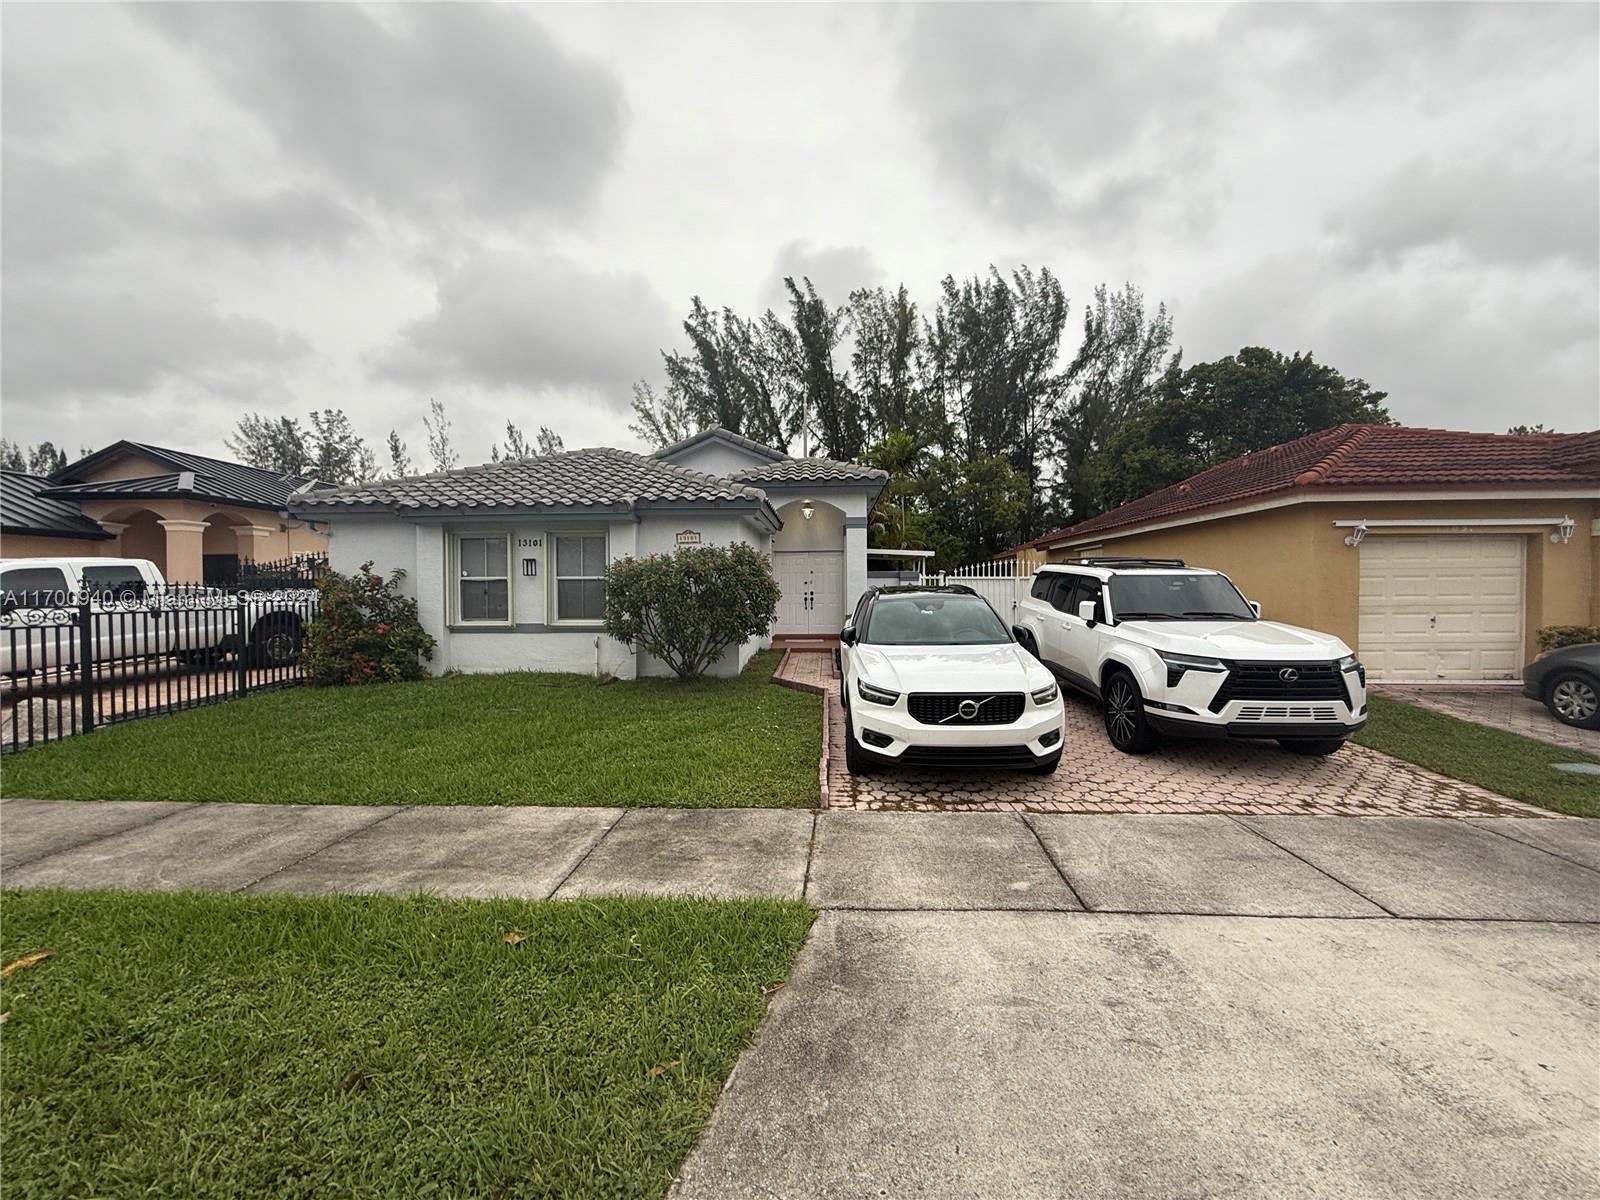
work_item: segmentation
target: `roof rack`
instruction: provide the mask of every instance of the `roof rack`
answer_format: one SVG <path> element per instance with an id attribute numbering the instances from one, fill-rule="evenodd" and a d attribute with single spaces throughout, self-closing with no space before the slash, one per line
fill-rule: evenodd
<path id="1" fill-rule="evenodd" d="M 1185 568 L 1187 564 L 1182 559 L 1168 558 L 1122 557 L 1089 557 L 1066 560 L 1069 564 L 1102 567 L 1125 567 L 1130 566 L 1176 568 Z"/>
<path id="2" fill-rule="evenodd" d="M 869 590 L 876 593 L 890 595 L 916 593 L 950 593 L 972 595 L 977 595 L 976 590 L 967 585 L 955 583 L 939 584 L 905 584 L 873 585 Z"/>

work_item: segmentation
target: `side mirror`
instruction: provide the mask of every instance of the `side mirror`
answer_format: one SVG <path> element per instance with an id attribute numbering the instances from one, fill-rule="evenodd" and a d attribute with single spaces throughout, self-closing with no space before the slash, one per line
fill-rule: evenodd
<path id="1" fill-rule="evenodd" d="M 1077 608 L 1077 615 L 1085 622 L 1092 625 L 1095 621 L 1096 602 L 1091 600 L 1079 601 Z"/>
<path id="2" fill-rule="evenodd" d="M 1259 602 L 1251 600 L 1247 602 L 1257 618 L 1260 618 L 1262 609 Z"/>
<path id="3" fill-rule="evenodd" d="M 844 645 L 854 645 L 857 640 L 857 633 L 853 626 L 846 626 L 841 630 L 840 637 L 840 642 Z"/>

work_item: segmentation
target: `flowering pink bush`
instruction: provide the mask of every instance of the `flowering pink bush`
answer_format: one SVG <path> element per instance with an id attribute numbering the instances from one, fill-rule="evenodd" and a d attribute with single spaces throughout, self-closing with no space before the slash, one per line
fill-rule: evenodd
<path id="1" fill-rule="evenodd" d="M 318 615 L 308 627 L 302 661 L 308 681 L 322 685 L 344 685 L 421 679 L 425 673 L 423 663 L 430 658 L 436 641 L 421 627 L 415 602 L 399 594 L 396 587 L 405 574 L 397 569 L 388 581 L 371 572 L 371 563 L 365 563 L 358 574 L 348 577 L 331 572 L 318 583 L 320 598 Z"/>
<path id="2" fill-rule="evenodd" d="M 697 678 L 730 647 L 767 632 L 775 619 L 779 590 L 767 558 L 745 543 L 726 546 L 687 547 L 667 555 L 654 555 L 642 560 L 629 557 L 612 562 L 607 570 L 605 624 L 607 632 L 632 648 L 642 649 L 664 661 L 682 678 Z"/>

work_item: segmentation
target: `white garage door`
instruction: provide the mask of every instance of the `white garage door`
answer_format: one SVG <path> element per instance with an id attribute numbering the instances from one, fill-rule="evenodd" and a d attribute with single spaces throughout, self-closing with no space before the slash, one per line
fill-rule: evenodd
<path id="1" fill-rule="evenodd" d="M 1370 536 L 1360 545 L 1360 655 L 1372 680 L 1471 680 L 1517 678 L 1523 655 L 1523 540 L 1514 536 Z"/>

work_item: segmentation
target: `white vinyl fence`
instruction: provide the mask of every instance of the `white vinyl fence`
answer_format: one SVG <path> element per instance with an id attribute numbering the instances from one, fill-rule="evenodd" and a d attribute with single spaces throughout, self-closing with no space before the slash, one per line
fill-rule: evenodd
<path id="1" fill-rule="evenodd" d="M 951 571 L 923 575 L 920 582 L 929 585 L 961 584 L 984 596 L 1008 624 L 1014 620 L 1017 603 L 1031 585 L 1031 572 L 1018 574 L 1016 560 L 976 564 Z"/>

